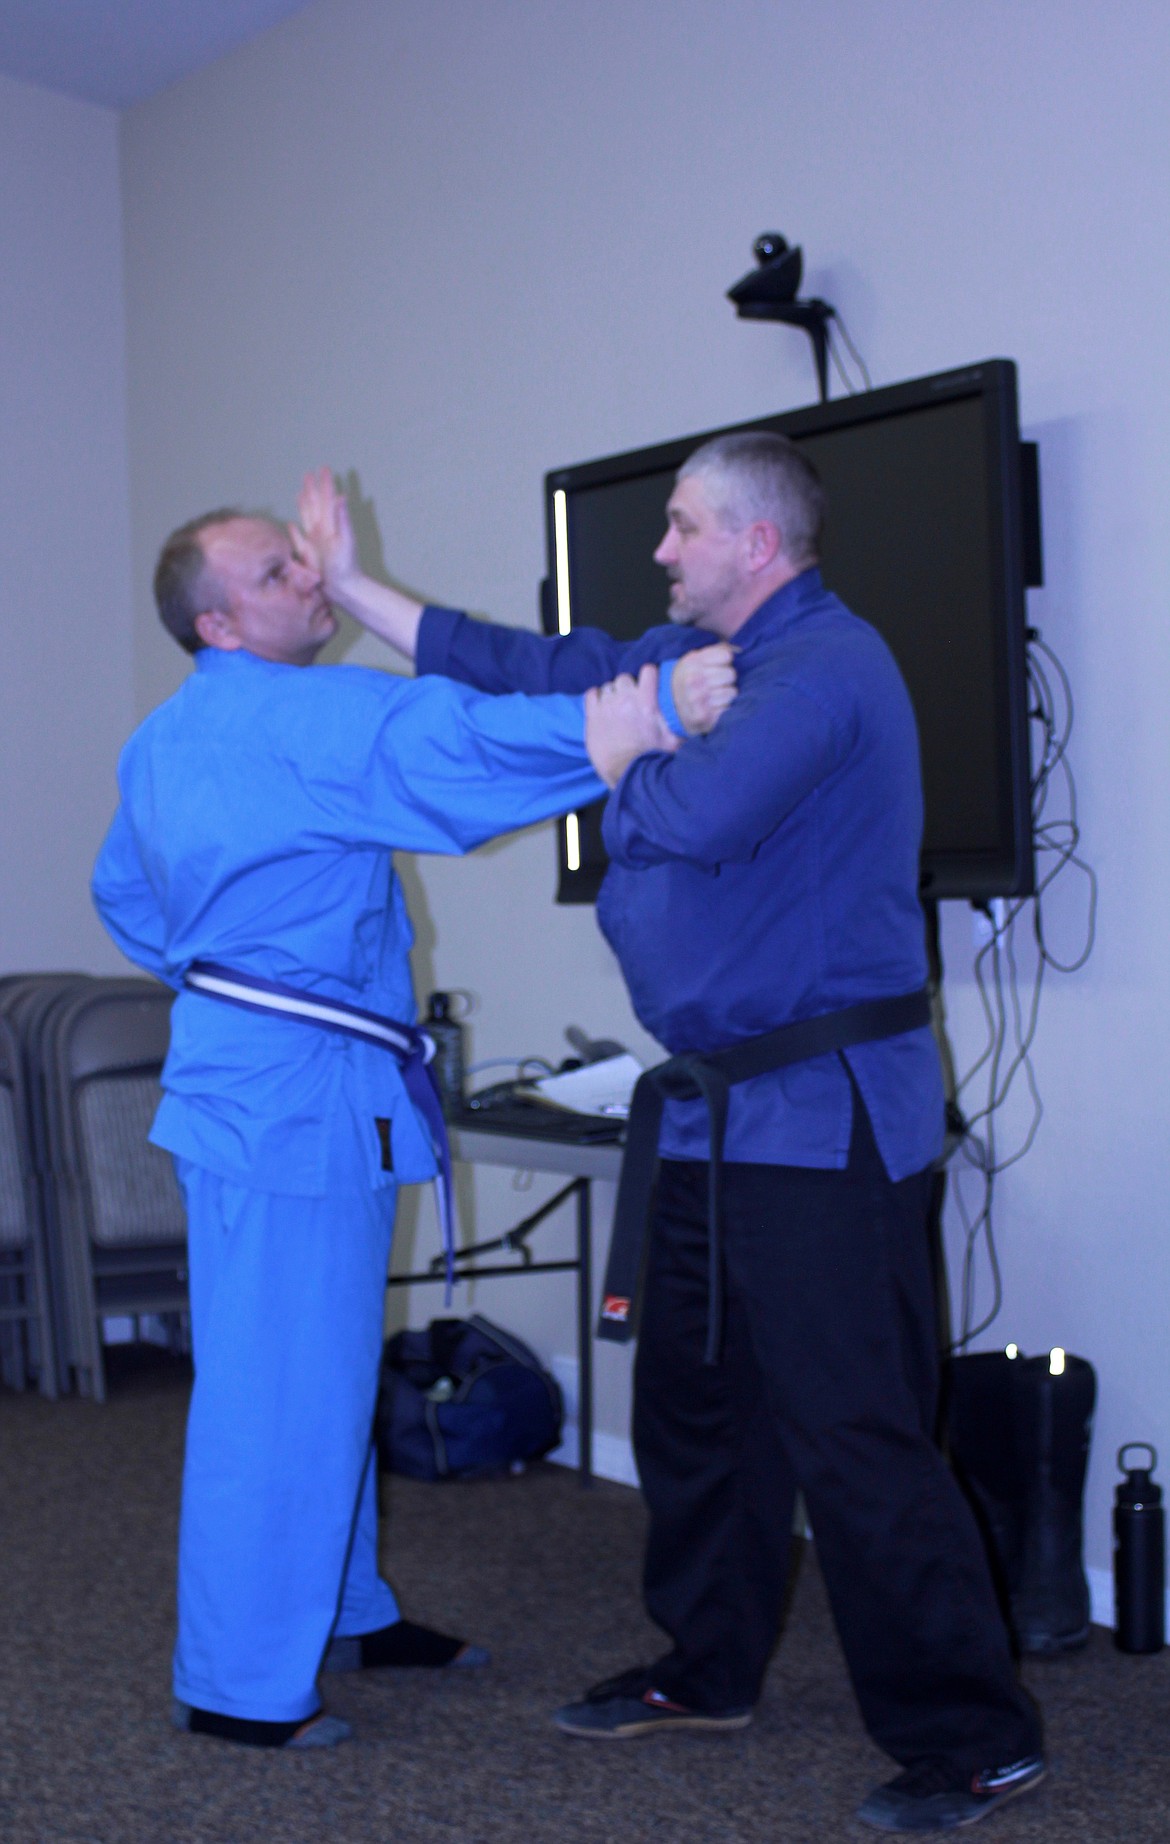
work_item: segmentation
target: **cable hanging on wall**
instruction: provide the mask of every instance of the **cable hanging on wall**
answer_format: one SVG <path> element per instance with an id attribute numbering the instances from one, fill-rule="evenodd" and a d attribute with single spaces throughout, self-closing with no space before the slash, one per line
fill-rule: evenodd
<path id="1" fill-rule="evenodd" d="M 1033 896 L 977 906 L 985 919 L 988 935 L 975 956 L 974 972 L 985 1024 L 984 1045 L 956 1086 L 952 1123 L 960 1138 L 951 1166 L 953 1195 L 963 1228 L 959 1331 L 953 1349 L 962 1350 L 993 1323 L 1002 1306 L 1002 1282 L 991 1211 L 997 1178 L 1031 1150 L 1044 1114 L 1031 1055 L 1046 972 L 1073 973 L 1083 967 L 1094 949 L 1098 878 L 1081 853 L 1076 783 L 1067 753 L 1075 714 L 1069 681 L 1060 660 L 1035 629 L 1028 632 L 1027 672 L 1030 716 L 1040 736 L 1030 794 L 1038 878 Z M 1083 881 L 1086 903 L 1082 944 L 1069 956 L 1054 952 L 1045 903 L 1058 877 L 1077 873 Z M 1019 1082 L 1025 1088 L 1028 1112 L 1022 1134 L 1008 1150 L 1002 1145 L 999 1115 Z M 980 1250 L 985 1251 L 993 1293 L 988 1311 L 976 1320 L 976 1284 Z M 1030 976 L 1021 970 L 1021 954 L 1029 923 L 1034 962 Z"/>

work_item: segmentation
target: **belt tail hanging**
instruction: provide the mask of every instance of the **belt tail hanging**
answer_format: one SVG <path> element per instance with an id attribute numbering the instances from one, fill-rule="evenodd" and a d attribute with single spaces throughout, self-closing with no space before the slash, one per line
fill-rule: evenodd
<path id="1" fill-rule="evenodd" d="M 426 1123 L 439 1166 L 434 1185 L 444 1257 L 444 1307 L 451 1306 L 455 1276 L 455 1224 L 452 1156 L 439 1092 L 429 1061 L 423 1061 L 420 1056 L 400 1065 L 407 1093 Z"/>
<path id="2" fill-rule="evenodd" d="M 708 1178 L 708 1320 L 704 1362 L 716 1363 L 722 1327 L 722 1252 L 720 1214 L 722 1154 L 728 1108 L 729 1082 L 712 1060 L 698 1055 L 676 1057 L 643 1073 L 633 1093 L 597 1331 L 598 1338 L 627 1343 L 636 1335 L 643 1276 L 648 1253 L 649 1215 L 658 1162 L 658 1141 L 665 1098 L 702 1098 L 706 1103 L 710 1122 Z"/>
<path id="3" fill-rule="evenodd" d="M 371 1044 L 392 1054 L 397 1062 L 408 1095 L 426 1125 L 439 1167 L 435 1180 L 436 1201 L 445 1260 L 445 1306 L 450 1306 L 455 1276 L 455 1225 L 452 1164 L 449 1141 L 437 1086 L 429 1065 L 434 1052 L 433 1040 L 415 1026 L 385 1017 L 336 999 L 322 999 L 281 983 L 210 962 L 193 962 L 183 978 L 186 988 L 247 1010 L 293 1018 L 331 1032 Z"/>
<path id="4" fill-rule="evenodd" d="M 614 1221 L 603 1286 L 597 1337 L 624 1344 L 635 1338 L 643 1267 L 647 1249 L 647 1221 L 658 1158 L 658 1140 L 664 1099 L 657 1068 L 641 1074 L 634 1089 L 614 1215 Z"/>

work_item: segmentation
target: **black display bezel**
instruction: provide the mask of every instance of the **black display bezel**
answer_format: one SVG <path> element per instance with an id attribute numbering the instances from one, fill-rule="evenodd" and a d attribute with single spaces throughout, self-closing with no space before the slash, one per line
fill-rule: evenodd
<path id="1" fill-rule="evenodd" d="M 813 406 L 728 425 L 637 450 L 551 471 L 544 477 L 549 576 L 541 601 L 546 632 L 558 632 L 554 494 L 566 493 L 569 579 L 573 574 L 572 496 L 576 492 L 677 469 L 695 448 L 713 436 L 740 430 L 774 430 L 796 441 L 876 419 L 896 417 L 944 400 L 977 399 L 982 406 L 987 515 L 986 537 L 993 664 L 992 704 L 998 733 L 995 753 L 997 840 L 993 849 L 923 849 L 921 886 L 923 895 L 932 899 L 960 898 L 975 901 L 1031 894 L 1034 886 L 1026 664 L 1025 553 L 1038 551 L 1038 532 L 1025 532 L 1015 366 L 1010 360 L 997 359 Z M 579 815 L 580 868 L 569 869 L 566 821 L 558 825 L 559 857 L 558 902 L 593 902 L 606 869 L 598 804 Z"/>

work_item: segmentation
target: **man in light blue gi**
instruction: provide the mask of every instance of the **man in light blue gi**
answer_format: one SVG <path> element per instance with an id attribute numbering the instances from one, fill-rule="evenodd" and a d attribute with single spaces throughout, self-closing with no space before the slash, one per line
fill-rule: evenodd
<path id="1" fill-rule="evenodd" d="M 164 546 L 154 584 L 163 624 L 195 658 L 195 672 L 130 738 L 119 765 L 121 803 L 94 871 L 94 898 L 105 925 L 126 956 L 178 990 L 153 1142 L 173 1153 L 188 1209 L 195 1373 L 184 1475 L 174 1684 L 179 1726 L 255 1745 L 306 1748 L 344 1739 L 348 1726 L 321 1713 L 315 1681 L 323 1660 L 337 1667 L 482 1663 L 479 1649 L 406 1622 L 378 1568 L 372 1425 L 382 1338 L 383 1301 L 397 1186 L 433 1177 L 436 1151 L 393 1056 L 373 1043 L 184 985 L 207 962 L 258 985 L 257 1005 L 291 993 L 403 1022 L 415 1017 L 408 958 L 412 937 L 392 851 L 463 853 L 498 833 L 567 811 L 604 792 L 585 747 L 628 756 L 674 744 L 658 713 L 651 674 L 581 697 L 486 696 L 436 678 L 421 682 L 354 667 L 307 669 L 337 627 L 312 556 L 272 522 L 224 510 L 181 529 Z"/>

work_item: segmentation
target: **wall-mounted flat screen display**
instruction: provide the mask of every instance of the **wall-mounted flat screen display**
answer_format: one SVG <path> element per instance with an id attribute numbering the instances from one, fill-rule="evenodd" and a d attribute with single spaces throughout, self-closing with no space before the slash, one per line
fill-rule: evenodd
<path id="1" fill-rule="evenodd" d="M 730 428 L 775 430 L 802 444 L 827 487 L 828 511 L 822 566 L 827 585 L 886 637 L 907 682 L 919 726 L 925 797 L 922 890 L 930 898 L 984 899 L 1031 892 L 1033 879 L 1025 668 L 1025 580 L 1038 581 L 1038 527 L 1034 459 L 1019 442 L 1015 367 L 1009 360 L 992 361 Z M 651 556 L 665 529 L 664 511 L 678 465 L 720 429 L 552 472 L 545 477 L 550 578 L 543 599 L 545 625 L 552 633 L 585 623 L 629 639 L 667 617 L 667 581 Z M 606 864 L 598 806 L 561 823 L 559 901 L 593 901 Z"/>

